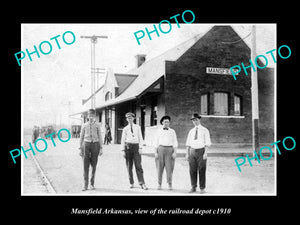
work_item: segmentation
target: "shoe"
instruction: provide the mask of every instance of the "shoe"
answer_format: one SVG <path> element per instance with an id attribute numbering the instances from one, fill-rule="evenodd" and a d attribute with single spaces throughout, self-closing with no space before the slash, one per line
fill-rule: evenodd
<path id="1" fill-rule="evenodd" d="M 168 188 L 169 190 L 173 190 L 172 185 L 173 184 L 169 184 Z"/>
<path id="2" fill-rule="evenodd" d="M 134 188 L 134 184 L 130 184 L 130 187 L 131 189 Z"/>
<path id="3" fill-rule="evenodd" d="M 157 190 L 162 190 L 162 187 L 160 183 L 157 188 Z"/>
<path id="4" fill-rule="evenodd" d="M 145 184 L 141 184 L 141 188 L 145 190 L 148 190 L 147 186 Z"/>
<path id="5" fill-rule="evenodd" d="M 206 193 L 205 188 L 200 188 L 200 193 L 205 193 L 205 191 Z"/>
<path id="6" fill-rule="evenodd" d="M 89 189 L 87 188 L 86 186 L 82 188 L 82 191 L 85 191 Z"/>
<path id="7" fill-rule="evenodd" d="M 193 193 L 196 192 L 196 188 L 193 187 L 189 192 L 189 193 Z"/>
<path id="8" fill-rule="evenodd" d="M 96 189 L 94 185 L 91 185 L 91 190 L 95 190 Z"/>

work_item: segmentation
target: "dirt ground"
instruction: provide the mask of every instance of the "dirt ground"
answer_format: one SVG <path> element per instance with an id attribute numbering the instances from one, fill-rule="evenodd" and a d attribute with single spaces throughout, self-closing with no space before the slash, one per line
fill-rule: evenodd
<path id="1" fill-rule="evenodd" d="M 44 171 L 57 193 L 61 195 L 163 195 L 189 195 L 190 185 L 189 168 L 188 163 L 184 158 L 180 157 L 176 159 L 173 177 L 173 191 L 169 191 L 167 188 L 165 172 L 163 178 L 163 190 L 157 190 L 157 176 L 154 158 L 148 155 L 142 155 L 142 163 L 146 184 L 150 190 L 144 191 L 137 186 L 130 190 L 127 172 L 124 159 L 120 151 L 120 145 L 104 145 L 103 154 L 99 159 L 97 169 L 95 181 L 96 190 L 81 191 L 83 183 L 83 173 L 82 160 L 78 153 L 79 139 L 72 139 L 64 144 L 55 138 L 56 146 L 54 148 L 50 140 L 48 140 L 48 149 L 44 152 L 36 152 L 36 157 Z M 247 163 L 241 166 L 241 173 L 238 169 L 235 163 L 235 157 L 212 157 L 208 157 L 206 177 L 207 181 L 206 186 L 206 192 L 201 194 L 208 195 L 276 195 L 275 180 L 275 172 L 274 159 L 259 162 L 252 160 L 252 167 Z M 41 194 L 37 188 L 30 190 L 27 186 L 34 173 L 28 173 L 24 172 L 23 183 L 27 193 L 36 194 Z M 24 171 L 28 170 L 28 164 L 24 163 L 23 168 Z M 196 195 L 200 194 L 198 189 Z M 135 176 L 136 184 L 137 180 Z"/>

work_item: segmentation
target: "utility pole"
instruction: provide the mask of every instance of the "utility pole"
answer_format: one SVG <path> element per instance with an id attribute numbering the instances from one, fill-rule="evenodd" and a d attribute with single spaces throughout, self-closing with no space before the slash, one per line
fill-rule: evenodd
<path id="1" fill-rule="evenodd" d="M 105 68 L 95 68 L 96 78 L 96 87 L 95 91 L 96 90 L 100 87 L 99 83 L 100 85 L 100 79 L 101 77 L 101 81 L 105 76 L 106 70 Z"/>
<path id="2" fill-rule="evenodd" d="M 251 69 L 251 90 L 252 110 L 252 137 L 253 155 L 255 150 L 258 157 L 259 158 L 260 158 L 259 153 L 259 116 L 258 95 L 258 81 L 257 72 L 252 66 Z M 256 57 L 256 29 L 255 25 L 252 25 L 251 40 L 252 45 L 251 50 L 251 61 L 254 62 Z"/>
<path id="3" fill-rule="evenodd" d="M 92 36 L 81 36 L 81 38 L 86 38 L 91 39 L 91 97 L 92 95 L 91 102 L 91 108 L 94 109 L 95 109 L 95 93 L 96 89 L 95 80 L 95 44 L 97 43 L 97 39 L 100 38 L 109 38 L 106 36 L 98 36 L 94 35 Z"/>

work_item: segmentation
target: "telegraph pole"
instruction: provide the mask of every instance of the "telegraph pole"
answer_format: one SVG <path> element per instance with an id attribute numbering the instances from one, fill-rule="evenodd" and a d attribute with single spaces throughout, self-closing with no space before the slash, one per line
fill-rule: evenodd
<path id="1" fill-rule="evenodd" d="M 96 90 L 98 89 L 100 85 L 99 86 L 100 80 L 100 78 L 103 78 L 105 76 L 106 70 L 105 68 L 95 68 L 96 78 L 96 87 L 95 91 Z"/>
<path id="2" fill-rule="evenodd" d="M 259 153 L 259 116 L 258 95 L 258 80 L 257 73 L 256 69 L 255 72 L 252 66 L 251 69 L 251 90 L 252 110 L 252 140 L 253 152 L 255 151 L 258 157 L 259 158 L 260 158 Z M 251 61 L 254 62 L 256 57 L 256 29 L 255 25 L 252 25 L 251 40 L 252 45 L 251 50 Z"/>
<path id="3" fill-rule="evenodd" d="M 109 38 L 106 36 L 98 36 L 94 35 L 92 36 L 81 36 L 81 38 L 86 38 L 91 39 L 91 97 L 92 95 L 91 102 L 91 108 L 94 109 L 95 109 L 95 93 L 96 89 L 95 80 L 95 44 L 97 43 L 97 39 L 100 38 Z"/>

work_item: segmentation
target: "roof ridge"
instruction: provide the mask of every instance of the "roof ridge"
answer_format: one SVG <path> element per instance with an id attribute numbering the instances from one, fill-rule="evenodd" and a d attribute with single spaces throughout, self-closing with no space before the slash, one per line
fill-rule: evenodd
<path id="1" fill-rule="evenodd" d="M 152 61 L 156 59 L 177 48 L 180 46 L 180 47 L 193 40 L 195 40 L 195 43 L 194 44 L 199 40 L 208 32 L 209 32 L 210 29 L 204 33 L 198 34 L 195 35 L 187 40 L 186 40 L 175 46 L 169 49 L 154 57 L 149 60 L 146 60 L 141 66 L 137 68 L 133 68 L 126 72 L 127 73 L 132 73 L 130 72 L 140 68 L 141 67 L 142 67 Z M 179 55 L 178 59 L 180 57 Z"/>
<path id="2" fill-rule="evenodd" d="M 189 39 L 185 41 L 184 41 L 177 45 L 158 55 L 148 61 L 144 62 L 146 63 L 152 60 L 153 59 L 160 57 L 162 55 L 163 55 L 168 52 L 174 50 L 172 49 L 178 48 L 178 47 L 183 45 L 190 41 L 198 38 L 200 39 L 202 37 L 197 37 L 202 35 L 203 37 L 204 35 L 204 34 L 198 34 Z"/>

